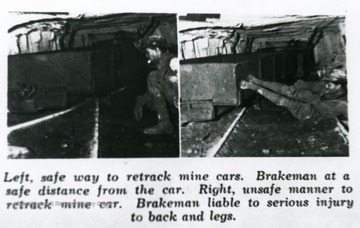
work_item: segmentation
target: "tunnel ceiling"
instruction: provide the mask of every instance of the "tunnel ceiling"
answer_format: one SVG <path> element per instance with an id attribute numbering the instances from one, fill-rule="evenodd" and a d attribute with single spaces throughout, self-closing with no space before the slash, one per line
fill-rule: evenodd
<path id="1" fill-rule="evenodd" d="M 226 15 L 221 15 L 220 19 L 212 18 L 204 21 L 196 21 L 182 20 L 179 24 L 179 39 L 181 43 L 180 51 L 181 53 L 181 59 L 190 59 L 210 56 L 234 54 L 249 53 L 261 51 L 279 51 L 294 48 L 301 49 L 314 50 L 314 54 L 316 59 L 316 63 L 320 65 L 345 65 L 345 47 L 346 43 L 345 30 L 345 16 L 325 16 L 321 15 L 311 16 L 302 16 L 294 15 L 277 17 L 261 16 L 237 17 Z"/>
<path id="2" fill-rule="evenodd" d="M 184 22 L 180 28 L 181 41 L 187 41 L 202 38 L 228 38 L 237 32 L 252 38 L 275 37 L 279 38 L 279 37 L 290 40 L 293 39 L 309 39 L 314 30 L 333 29 L 338 30 L 339 23 L 344 23 L 346 17 L 340 16 L 286 16 L 282 17 L 252 17 L 240 19 L 234 21 L 228 22 L 193 23 L 189 22 Z"/>
<path id="3" fill-rule="evenodd" d="M 41 13 L 17 13 L 16 15 L 12 15 L 14 19 L 11 26 L 8 30 L 10 37 L 14 40 L 12 49 L 9 54 L 16 54 L 29 53 L 43 51 L 50 51 L 92 46 L 96 42 L 107 40 L 116 40 L 127 39 L 134 40 L 153 33 L 162 35 L 166 37 L 169 43 L 174 45 L 177 43 L 176 36 L 176 18 L 174 14 L 135 13 L 108 14 L 106 15 L 93 15 L 85 14 L 76 16 L 74 15 L 52 13 L 39 14 Z M 48 48 L 42 44 L 52 43 Z M 34 45 L 41 46 L 40 48 L 30 47 Z"/>
<path id="4" fill-rule="evenodd" d="M 8 31 L 9 33 L 18 31 L 24 33 L 29 32 L 33 30 L 45 30 L 62 29 L 66 22 L 69 24 L 69 30 L 74 31 L 89 30 L 89 32 L 94 32 L 98 33 L 105 32 L 105 33 L 114 32 L 124 31 L 131 32 L 137 32 L 138 30 L 145 29 L 153 23 L 157 23 L 160 21 L 165 21 L 174 22 L 174 17 L 170 14 L 152 14 L 148 13 L 146 14 L 127 13 L 123 14 L 114 14 L 98 16 L 94 15 L 91 16 L 81 15 L 75 18 L 69 17 L 57 17 L 45 18 L 36 20 L 32 20 L 12 26 Z"/>

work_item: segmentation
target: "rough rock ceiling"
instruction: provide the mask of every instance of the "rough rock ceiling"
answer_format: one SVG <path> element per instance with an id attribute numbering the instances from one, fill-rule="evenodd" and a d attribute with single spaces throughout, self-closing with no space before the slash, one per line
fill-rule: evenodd
<path id="1" fill-rule="evenodd" d="M 53 17 L 29 21 L 12 26 L 7 32 L 12 33 L 23 34 L 28 33 L 33 30 L 43 30 L 47 31 L 64 29 L 65 24 L 69 24 L 69 30 L 73 32 L 77 31 L 88 30 L 92 32 L 103 33 L 115 33 L 120 31 L 136 33 L 139 32 L 145 32 L 150 26 L 155 25 L 161 21 L 166 21 L 173 22 L 175 19 L 174 15 L 170 14 L 152 14 L 148 13 L 144 14 L 129 13 L 115 14 L 100 16 L 89 16 L 81 15 L 75 18 L 71 17 Z"/>
<path id="2" fill-rule="evenodd" d="M 18 54 L 60 50 L 85 47 L 89 47 L 101 42 L 107 42 L 117 40 L 135 40 L 141 38 L 146 35 L 153 34 L 162 35 L 167 39 L 170 46 L 177 46 L 177 41 L 176 14 L 131 13 L 112 14 L 102 15 L 91 15 L 87 14 L 77 15 L 50 13 L 13 13 L 11 16 L 12 24 L 8 30 L 11 41 L 9 54 Z"/>
<path id="3" fill-rule="evenodd" d="M 286 16 L 282 17 L 256 17 L 233 19 L 235 20 L 224 22 L 202 23 L 198 23 L 180 22 L 180 40 L 183 42 L 203 38 L 226 38 L 230 37 L 235 33 L 239 33 L 248 37 L 255 38 L 272 37 L 294 39 L 294 38 L 303 39 L 308 39 L 315 29 L 321 30 L 326 28 L 327 30 L 332 29 L 338 29 L 339 23 L 344 23 L 346 17 L 342 16 Z"/>

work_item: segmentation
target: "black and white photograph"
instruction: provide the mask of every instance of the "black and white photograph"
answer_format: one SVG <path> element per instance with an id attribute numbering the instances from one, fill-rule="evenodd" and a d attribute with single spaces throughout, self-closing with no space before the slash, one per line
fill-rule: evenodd
<path id="1" fill-rule="evenodd" d="M 348 122 L 346 46 L 346 17 L 341 15 L 318 15 L 248 16 L 224 14 L 188 14 L 179 16 L 180 69 L 181 131 L 181 157 L 301 157 L 324 156 L 349 156 Z"/>
<path id="2" fill-rule="evenodd" d="M 135 158 L 156 157 L 179 157 L 178 71 L 177 20 L 176 14 L 166 13 L 113 13 L 109 14 L 97 13 L 41 12 L 27 12 L 10 11 L 9 16 L 11 24 L 8 28 L 9 45 L 8 58 L 8 147 L 9 151 L 8 158 Z"/>
<path id="3" fill-rule="evenodd" d="M 106 228 L 211 227 L 258 228 L 358 228 L 360 224 L 359 164 L 360 158 L 360 105 L 359 98 L 360 9 L 357 0 L 276 1 L 254 0 L 201 1 L 181 0 L 83 1 L 5 0 L 0 8 L 1 56 L 0 134 L 2 138 L 0 164 L 0 227 L 32 228 L 97 227 Z"/>

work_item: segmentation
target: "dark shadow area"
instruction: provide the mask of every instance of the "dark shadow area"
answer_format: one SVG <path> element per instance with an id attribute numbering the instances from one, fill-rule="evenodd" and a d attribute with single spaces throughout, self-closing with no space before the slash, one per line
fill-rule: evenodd
<path id="1" fill-rule="evenodd" d="M 134 117 L 133 110 L 136 96 L 131 88 L 114 94 L 104 100 L 100 100 L 100 111 L 99 132 L 101 132 L 99 139 L 99 152 L 98 156 L 101 158 L 126 158 L 149 157 L 179 157 L 179 139 L 178 130 L 175 130 L 173 134 L 169 135 L 161 135 L 151 136 L 143 133 L 143 129 L 153 126 L 157 123 L 157 114 L 146 107 L 144 110 L 144 116 L 142 120 L 138 121 Z M 176 115 L 172 115 L 173 119 L 177 119 Z"/>

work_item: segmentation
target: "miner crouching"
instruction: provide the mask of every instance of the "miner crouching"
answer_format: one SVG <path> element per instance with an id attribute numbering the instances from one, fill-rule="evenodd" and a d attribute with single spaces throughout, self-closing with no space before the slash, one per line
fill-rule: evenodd
<path id="1" fill-rule="evenodd" d="M 134 109 L 134 114 L 137 121 L 139 121 L 143 116 L 143 106 L 146 105 L 158 114 L 158 123 L 154 126 L 143 130 L 143 132 L 150 135 L 167 134 L 171 134 L 174 129 L 172 122 L 170 120 L 168 106 L 178 108 L 178 80 L 177 76 L 178 68 L 178 62 L 176 57 L 168 51 L 167 40 L 160 36 L 149 36 L 138 41 L 134 44 L 139 50 L 144 51 L 148 60 L 148 64 L 150 64 L 156 68 L 155 70 L 151 71 L 147 77 L 147 91 L 142 95 L 137 97 Z"/>

